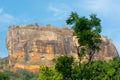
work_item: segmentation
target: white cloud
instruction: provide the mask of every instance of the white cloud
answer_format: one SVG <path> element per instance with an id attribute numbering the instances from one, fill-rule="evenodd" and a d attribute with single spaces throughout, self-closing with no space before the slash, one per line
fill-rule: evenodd
<path id="1" fill-rule="evenodd" d="M 117 9 L 120 7 L 119 3 L 120 3 L 119 1 L 118 3 L 117 0 L 84 0 L 80 6 L 80 0 L 77 4 L 77 5 L 80 9 L 84 9 L 90 12 L 99 14 L 106 17 L 109 15 L 109 16 L 113 16 L 114 14 L 118 14 L 120 16 L 119 12 L 120 14 L 120 10 Z"/>
<path id="2" fill-rule="evenodd" d="M 52 6 L 54 5 L 49 5 L 49 7 L 48 7 L 50 11 L 54 12 L 55 13 L 59 12 L 60 10 L 54 7 Z"/>
<path id="3" fill-rule="evenodd" d="M 0 31 L 1 31 L 7 28 L 9 26 L 15 24 L 23 23 L 27 23 L 27 22 L 31 21 L 31 19 L 23 16 L 16 17 L 10 14 L 5 12 L 3 8 L 0 8 L 0 24 L 1 30 Z M 5 27 L 6 25 L 7 27 Z"/>
<path id="4" fill-rule="evenodd" d="M 0 24 L 2 25 L 6 25 L 12 23 L 16 21 L 15 17 L 7 13 L 5 13 L 3 8 L 0 8 Z"/>
<path id="5" fill-rule="evenodd" d="M 91 10 L 95 12 L 105 13 L 105 14 L 109 12 L 109 10 L 111 2 L 107 0 L 90 0 L 86 2 L 86 8 L 89 10 Z"/>
<path id="6" fill-rule="evenodd" d="M 24 16 L 18 16 L 16 17 L 8 13 L 7 14 L 3 8 L 0 8 L 0 33 L 5 32 L 7 30 L 9 26 L 13 25 L 26 24 L 27 24 L 33 21 L 32 19 Z"/>
<path id="7" fill-rule="evenodd" d="M 51 13 L 52 12 L 53 15 L 52 15 L 55 19 L 56 20 L 60 20 L 67 17 L 68 15 L 71 11 L 71 8 L 67 5 L 62 3 L 60 4 L 50 4 L 48 5 L 48 9 Z"/>
<path id="8" fill-rule="evenodd" d="M 11 15 L 4 13 L 2 14 L 0 14 L 0 23 L 3 24 L 8 24 L 16 20 L 15 19 L 12 15 Z"/>
<path id="9" fill-rule="evenodd" d="M 3 11 L 3 8 L 0 8 L 0 15 Z"/>
<path id="10" fill-rule="evenodd" d="M 9 25 L 15 23 L 13 22 L 17 22 L 16 21 L 15 17 L 7 13 L 6 14 L 3 8 L 0 8 L 0 32 L 6 30 L 4 29 L 8 29 L 7 28 Z M 5 26 L 6 26 L 7 27 L 5 27 Z"/>

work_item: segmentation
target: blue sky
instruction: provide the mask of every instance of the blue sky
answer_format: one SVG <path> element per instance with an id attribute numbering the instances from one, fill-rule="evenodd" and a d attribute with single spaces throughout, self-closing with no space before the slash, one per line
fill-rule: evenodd
<path id="1" fill-rule="evenodd" d="M 92 13 L 94 13 L 103 21 L 101 22 L 102 28 L 102 32 L 101 34 L 108 37 L 110 39 L 111 39 L 116 46 L 118 51 L 120 52 L 120 34 L 119 36 L 120 28 L 120 8 L 120 0 L 70 0 L 72 1 L 66 0 L 0 0 L 0 57 L 4 57 L 7 56 L 8 53 L 6 48 L 6 44 L 5 42 L 8 29 L 9 26 L 12 25 L 27 24 L 38 23 L 41 25 L 45 25 L 49 24 L 60 27 L 63 25 L 66 25 L 65 21 L 69 16 L 71 12 L 71 11 L 76 12 L 81 16 L 88 16 Z"/>

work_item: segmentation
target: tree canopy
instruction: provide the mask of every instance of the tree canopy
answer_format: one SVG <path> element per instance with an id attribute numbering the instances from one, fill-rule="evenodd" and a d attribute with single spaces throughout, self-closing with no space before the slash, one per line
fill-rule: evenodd
<path id="1" fill-rule="evenodd" d="M 89 55 L 88 56 L 88 60 L 91 61 L 95 53 L 100 50 L 100 47 L 99 46 L 101 42 L 101 34 L 100 36 L 101 28 L 101 22 L 100 24 L 101 20 L 94 14 L 91 14 L 89 18 L 85 17 L 86 16 L 80 17 L 79 17 L 77 13 L 72 12 L 68 19 L 67 18 L 66 22 L 68 25 L 72 25 L 72 28 L 74 32 L 73 33 L 74 37 L 75 35 L 78 40 L 79 45 L 78 48 L 78 56 L 81 57 L 85 54 Z"/>

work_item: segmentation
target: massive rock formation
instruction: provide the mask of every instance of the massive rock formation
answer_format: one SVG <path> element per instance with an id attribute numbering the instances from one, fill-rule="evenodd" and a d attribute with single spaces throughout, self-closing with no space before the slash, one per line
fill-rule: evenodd
<path id="1" fill-rule="evenodd" d="M 24 69 L 31 70 L 35 71 L 38 70 L 39 66 L 45 64 L 45 65 L 49 65 L 53 64 L 52 60 L 56 57 L 60 55 L 72 55 L 76 57 L 77 56 L 76 52 L 77 40 L 72 35 L 72 30 L 67 28 L 60 28 L 49 26 L 43 27 L 36 25 L 21 25 L 19 26 L 11 26 L 9 29 L 6 41 L 7 48 L 9 53 L 9 57 L 8 55 L 10 69 L 14 71 L 21 68 Z M 106 37 L 102 37 L 103 42 L 102 42 L 101 46 L 101 50 L 100 52 L 96 54 L 95 58 L 100 59 L 108 60 L 115 56 L 118 56 L 117 50 L 116 49 L 112 42 Z"/>

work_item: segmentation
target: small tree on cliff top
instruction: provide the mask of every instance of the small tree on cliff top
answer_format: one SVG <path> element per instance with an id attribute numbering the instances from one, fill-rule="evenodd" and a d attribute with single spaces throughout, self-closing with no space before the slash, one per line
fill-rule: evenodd
<path id="1" fill-rule="evenodd" d="M 66 21 L 66 22 L 68 25 L 72 25 L 72 28 L 74 32 L 73 35 L 77 37 L 79 46 L 77 46 L 77 53 L 80 60 L 81 62 L 81 58 L 86 55 L 87 55 L 88 61 L 90 62 L 92 60 L 95 53 L 100 50 L 100 47 L 99 46 L 101 42 L 101 34 L 100 36 L 101 28 L 101 23 L 100 25 L 101 20 L 98 18 L 97 18 L 95 14 L 90 15 L 90 17 L 88 18 L 84 17 L 86 16 L 80 17 L 79 17 L 77 13 L 72 12 L 70 16 Z"/>

